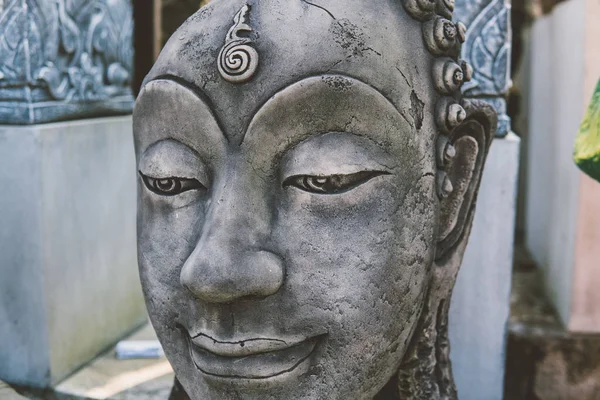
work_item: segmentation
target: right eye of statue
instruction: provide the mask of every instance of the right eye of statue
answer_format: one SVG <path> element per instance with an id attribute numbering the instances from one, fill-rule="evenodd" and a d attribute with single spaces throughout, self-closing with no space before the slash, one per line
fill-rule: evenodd
<path id="1" fill-rule="evenodd" d="M 313 175 L 297 175 L 287 178 L 283 183 L 283 187 L 292 186 L 304 191 L 317 194 L 333 194 L 342 193 L 353 189 L 380 175 L 388 175 L 388 172 L 378 171 L 362 171 L 357 173 L 344 175 L 315 176 Z"/>
<path id="2" fill-rule="evenodd" d="M 140 172 L 140 175 L 147 189 L 161 196 L 174 196 L 187 191 L 194 190 L 206 190 L 206 188 L 196 179 L 174 177 L 162 178 L 153 178 L 145 175 Z"/>

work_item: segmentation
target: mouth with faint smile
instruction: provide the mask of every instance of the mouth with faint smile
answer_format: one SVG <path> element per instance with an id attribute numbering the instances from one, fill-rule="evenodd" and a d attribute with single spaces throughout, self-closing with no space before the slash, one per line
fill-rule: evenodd
<path id="1" fill-rule="evenodd" d="M 235 341 L 222 341 L 201 333 L 193 337 L 188 336 L 191 357 L 195 365 L 202 373 L 216 378 L 252 380 L 263 380 L 284 375 L 300 369 L 307 370 L 310 357 L 323 335 L 305 339 L 253 338 L 242 339 Z"/>

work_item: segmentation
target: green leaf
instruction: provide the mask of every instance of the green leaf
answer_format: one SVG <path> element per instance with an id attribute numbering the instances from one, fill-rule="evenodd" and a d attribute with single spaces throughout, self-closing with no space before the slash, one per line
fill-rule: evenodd
<path id="1" fill-rule="evenodd" d="M 574 154 L 574 158 L 575 162 L 582 171 L 594 179 L 600 182 L 600 80 L 597 85 L 591 102 L 579 130 L 578 136 L 575 143 Z"/>

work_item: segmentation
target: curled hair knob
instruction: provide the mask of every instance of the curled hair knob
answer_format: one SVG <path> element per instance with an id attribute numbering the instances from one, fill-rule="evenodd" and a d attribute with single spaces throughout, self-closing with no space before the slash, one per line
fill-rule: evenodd
<path id="1" fill-rule="evenodd" d="M 464 73 L 462 67 L 451 59 L 447 57 L 439 58 L 434 61 L 433 70 L 433 80 L 437 90 L 443 94 L 451 94 L 459 90 L 464 80 Z"/>
<path id="2" fill-rule="evenodd" d="M 451 56 L 456 53 L 457 45 L 457 37 L 459 34 L 457 27 L 453 22 L 445 18 L 439 16 L 423 23 L 423 31 L 424 39 L 429 50 L 433 55 L 440 56 L 446 55 Z"/>
<path id="3" fill-rule="evenodd" d="M 441 16 L 448 19 L 452 19 L 452 14 L 455 8 L 455 0 L 437 0 L 437 3 L 436 12 Z"/>
<path id="4" fill-rule="evenodd" d="M 420 21 L 425 21 L 429 19 L 433 16 L 435 9 L 435 0 L 403 0 L 403 5 L 406 11 L 414 18 Z"/>
<path id="5" fill-rule="evenodd" d="M 456 25 L 456 29 L 459 41 L 461 42 L 459 43 L 464 43 L 466 39 L 466 33 L 467 29 L 465 25 L 461 22 L 458 22 Z"/>
<path id="6" fill-rule="evenodd" d="M 466 118 L 466 110 L 451 97 L 442 97 L 438 102 L 436 109 L 436 121 L 438 126 L 443 132 L 447 133 L 463 122 Z"/>
<path id="7" fill-rule="evenodd" d="M 473 69 L 471 65 L 467 62 L 463 60 L 461 60 L 461 68 L 463 73 L 464 81 L 467 82 L 471 80 L 473 75 Z"/>

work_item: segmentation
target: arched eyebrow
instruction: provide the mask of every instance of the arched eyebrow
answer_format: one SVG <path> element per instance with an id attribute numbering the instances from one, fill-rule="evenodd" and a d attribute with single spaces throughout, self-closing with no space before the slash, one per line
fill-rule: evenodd
<path id="1" fill-rule="evenodd" d="M 296 146 L 315 137 L 331 134 L 341 134 L 352 135 L 367 139 L 377 147 L 385 150 L 410 145 L 412 137 L 416 137 L 414 126 L 402 116 L 392 102 L 371 86 L 355 79 L 329 80 L 335 75 L 326 75 L 307 78 L 285 88 L 263 105 L 254 116 L 245 133 L 242 149 L 255 155 L 255 165 L 262 165 L 261 169 L 272 170 L 285 154 Z"/>
<path id="2" fill-rule="evenodd" d="M 256 115 L 279 94 L 286 91 L 287 89 L 304 81 L 308 81 L 314 78 L 325 78 L 323 77 L 339 78 L 357 82 L 366 85 L 387 100 L 387 101 L 406 121 L 410 123 L 402 111 L 383 93 L 378 89 L 367 83 L 361 80 L 351 76 L 343 74 L 322 74 L 320 75 L 314 75 L 303 77 L 287 84 L 278 90 L 257 106 L 253 112 L 251 117 L 247 122 L 244 128 L 241 140 L 240 145 L 243 143 L 249 128 Z M 171 81 L 189 90 L 197 96 L 202 101 L 207 105 L 213 117 L 227 142 L 230 143 L 230 139 L 225 130 L 223 125 L 215 112 L 215 108 L 213 103 L 209 96 L 196 84 L 176 75 L 170 74 L 163 74 L 150 79 L 145 85 L 158 80 L 166 80 Z"/>
<path id="3" fill-rule="evenodd" d="M 161 80 L 168 80 L 180 85 L 186 88 L 191 91 L 210 108 L 214 114 L 214 105 L 209 97 L 205 94 L 201 88 L 194 83 L 186 80 L 176 75 L 170 74 L 164 74 L 155 77 L 146 83 L 147 84 L 154 81 Z"/>
<path id="4" fill-rule="evenodd" d="M 192 82 L 186 80 L 176 75 L 170 74 L 164 74 L 155 77 L 150 80 L 146 82 L 144 86 L 152 82 L 161 80 L 165 80 L 170 81 L 184 87 L 190 91 L 195 95 L 203 102 L 205 103 L 227 142 L 229 143 L 229 138 L 226 133 L 222 124 L 215 112 L 215 108 L 213 103 L 209 96 L 198 86 Z"/>
<path id="5" fill-rule="evenodd" d="M 312 75 L 304 77 L 292 82 L 281 88 L 274 93 L 256 107 L 252 114 L 252 118 L 249 119 L 244 129 L 244 132 L 240 144 L 243 144 L 249 129 L 258 114 L 267 106 L 272 102 L 276 100 L 277 96 L 285 92 L 292 87 L 300 84 L 304 82 L 309 82 L 314 79 L 323 78 L 339 79 L 346 80 L 350 82 L 355 82 L 359 84 L 364 85 L 375 92 L 385 100 L 407 123 L 412 126 L 412 124 L 400 108 L 397 107 L 391 99 L 375 87 L 357 78 L 348 75 L 337 73 L 332 74 L 326 74 Z"/>

